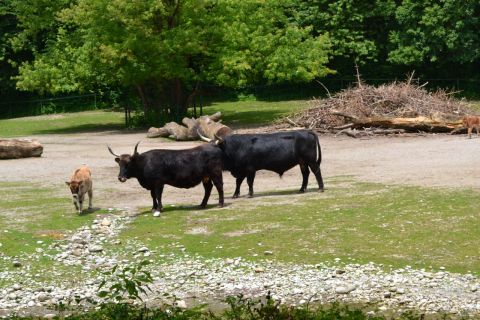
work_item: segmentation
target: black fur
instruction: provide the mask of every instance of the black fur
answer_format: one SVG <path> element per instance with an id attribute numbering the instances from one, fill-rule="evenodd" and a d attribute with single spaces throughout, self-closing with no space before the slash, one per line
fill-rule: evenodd
<path id="1" fill-rule="evenodd" d="M 236 179 L 236 188 L 233 198 L 239 197 L 240 191 L 240 187 L 246 176 L 249 189 L 249 196 L 253 196 L 253 183 L 256 171 L 263 169 L 276 172 L 280 175 L 299 164 L 303 176 L 303 180 L 300 192 L 304 192 L 308 183 L 309 169 L 313 172 L 316 178 L 320 191 L 323 191 L 324 187 L 320 169 L 321 155 L 321 150 L 317 135 L 313 132 L 308 130 L 302 130 L 298 131 L 294 131 L 264 134 L 244 134 L 230 135 L 219 141 L 218 146 L 223 150 L 223 157 L 224 169 L 230 171 Z"/>
<path id="2" fill-rule="evenodd" d="M 206 207 L 212 189 L 214 184 L 219 194 L 219 205 L 223 206 L 224 202 L 223 189 L 222 166 L 222 152 L 217 146 L 211 145 L 203 145 L 192 149 L 180 150 L 168 150 L 160 149 L 152 150 L 139 154 L 135 152 L 133 156 L 124 154 L 114 159 L 119 163 L 120 169 L 118 179 L 123 182 L 130 178 L 137 178 L 141 186 L 146 189 L 151 191 L 151 195 L 153 200 L 153 210 L 157 210 L 161 211 L 162 207 L 161 197 L 163 190 L 165 184 L 180 188 L 191 188 L 202 182 L 205 189 L 205 194 L 200 207 Z"/>

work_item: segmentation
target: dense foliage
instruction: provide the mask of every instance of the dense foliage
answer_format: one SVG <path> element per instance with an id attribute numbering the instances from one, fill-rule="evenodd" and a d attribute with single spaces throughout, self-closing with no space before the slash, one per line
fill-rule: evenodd
<path id="1" fill-rule="evenodd" d="M 4 98 L 17 97 L 19 91 L 55 95 L 69 93 L 95 92 L 100 93 L 122 92 L 129 97 L 136 96 L 145 111 L 153 111 L 170 117 L 183 114 L 198 92 L 199 84 L 207 84 L 239 89 L 250 85 L 306 83 L 335 73 L 339 77 L 352 74 L 357 62 L 365 75 L 398 77 L 415 68 L 418 76 L 479 79 L 476 71 L 480 66 L 480 3 L 475 0 L 456 1 L 452 0 L 379 0 L 371 1 L 349 0 L 219 0 L 148 0 L 131 2 L 120 0 L 4 0 L 0 5 L 0 93 Z"/>

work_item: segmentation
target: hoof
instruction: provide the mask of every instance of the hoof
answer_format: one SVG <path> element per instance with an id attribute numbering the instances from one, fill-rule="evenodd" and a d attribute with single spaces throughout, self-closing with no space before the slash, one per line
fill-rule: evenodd
<path id="1" fill-rule="evenodd" d="M 219 202 L 218 207 L 223 208 L 224 207 L 224 203 L 220 203 Z"/>
<path id="2" fill-rule="evenodd" d="M 306 192 L 305 191 L 305 189 L 301 189 L 297 192 L 302 193 Z"/>
<path id="3" fill-rule="evenodd" d="M 320 187 L 319 192 L 323 193 L 325 191 L 323 190 L 325 189 L 321 188 Z"/>
<path id="4" fill-rule="evenodd" d="M 161 212 L 157 210 L 158 211 L 154 211 L 153 213 L 153 217 L 160 217 L 161 213 Z"/>
<path id="5" fill-rule="evenodd" d="M 248 197 L 249 198 L 253 198 L 253 194 L 249 194 Z"/>
<path id="6" fill-rule="evenodd" d="M 239 196 L 239 194 L 235 194 L 231 197 L 234 199 L 238 198 Z"/>

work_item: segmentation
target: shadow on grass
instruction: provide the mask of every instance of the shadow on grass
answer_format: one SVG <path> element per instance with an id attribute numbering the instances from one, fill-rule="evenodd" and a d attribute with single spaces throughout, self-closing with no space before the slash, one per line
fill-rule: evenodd
<path id="1" fill-rule="evenodd" d="M 195 210 L 201 211 L 213 209 L 221 209 L 222 207 L 219 207 L 218 204 L 208 204 L 205 208 L 201 208 L 200 205 L 169 205 L 162 208 L 161 215 L 162 215 L 166 213 L 181 212 L 189 212 Z M 151 209 L 150 209 L 142 211 L 137 215 L 140 215 L 147 214 L 147 215 L 152 213 Z M 225 203 L 223 207 L 229 206 L 229 204 Z"/>
<path id="2" fill-rule="evenodd" d="M 71 126 L 60 128 L 51 128 L 36 130 L 32 134 L 66 134 L 83 133 L 96 132 L 109 131 L 116 130 L 114 131 L 127 130 L 123 124 L 112 123 L 102 124 L 97 124 L 91 123 L 93 124 L 84 124 L 75 126 Z M 129 133 L 131 132 L 126 131 Z"/>
<path id="3" fill-rule="evenodd" d="M 222 123 L 231 127 L 234 128 L 249 126 L 256 126 L 268 124 L 277 119 L 280 118 L 287 113 L 283 110 L 258 110 L 246 111 L 237 111 L 233 112 L 212 106 L 208 109 L 204 110 L 204 114 L 212 114 L 220 110 L 223 113 L 222 118 Z"/>
<path id="4" fill-rule="evenodd" d="M 302 194 L 313 193 L 317 193 L 321 194 L 323 192 L 319 192 L 317 188 L 310 188 L 312 189 L 308 189 L 304 192 L 299 192 L 299 189 L 281 190 L 273 191 L 269 191 L 254 193 L 254 198 L 273 197 L 278 196 L 289 195 Z M 247 198 L 248 198 L 248 195 L 244 195 L 240 197 Z"/>

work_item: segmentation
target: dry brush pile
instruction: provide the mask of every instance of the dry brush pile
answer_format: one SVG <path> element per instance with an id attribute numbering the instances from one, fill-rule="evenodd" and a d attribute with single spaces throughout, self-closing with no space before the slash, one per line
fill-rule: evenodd
<path id="1" fill-rule="evenodd" d="M 454 98 L 452 94 L 444 90 L 438 90 L 434 92 L 427 91 L 424 86 L 415 83 L 410 76 L 406 82 L 395 82 L 378 86 L 367 85 L 358 78 L 356 86 L 342 91 L 325 99 L 316 99 L 311 101 L 312 107 L 286 118 L 291 125 L 308 128 L 323 132 L 343 133 L 353 136 L 376 133 L 386 134 L 391 133 L 416 132 L 446 132 L 459 131 L 462 127 L 462 120 L 463 116 L 472 112 L 467 102 Z"/>

